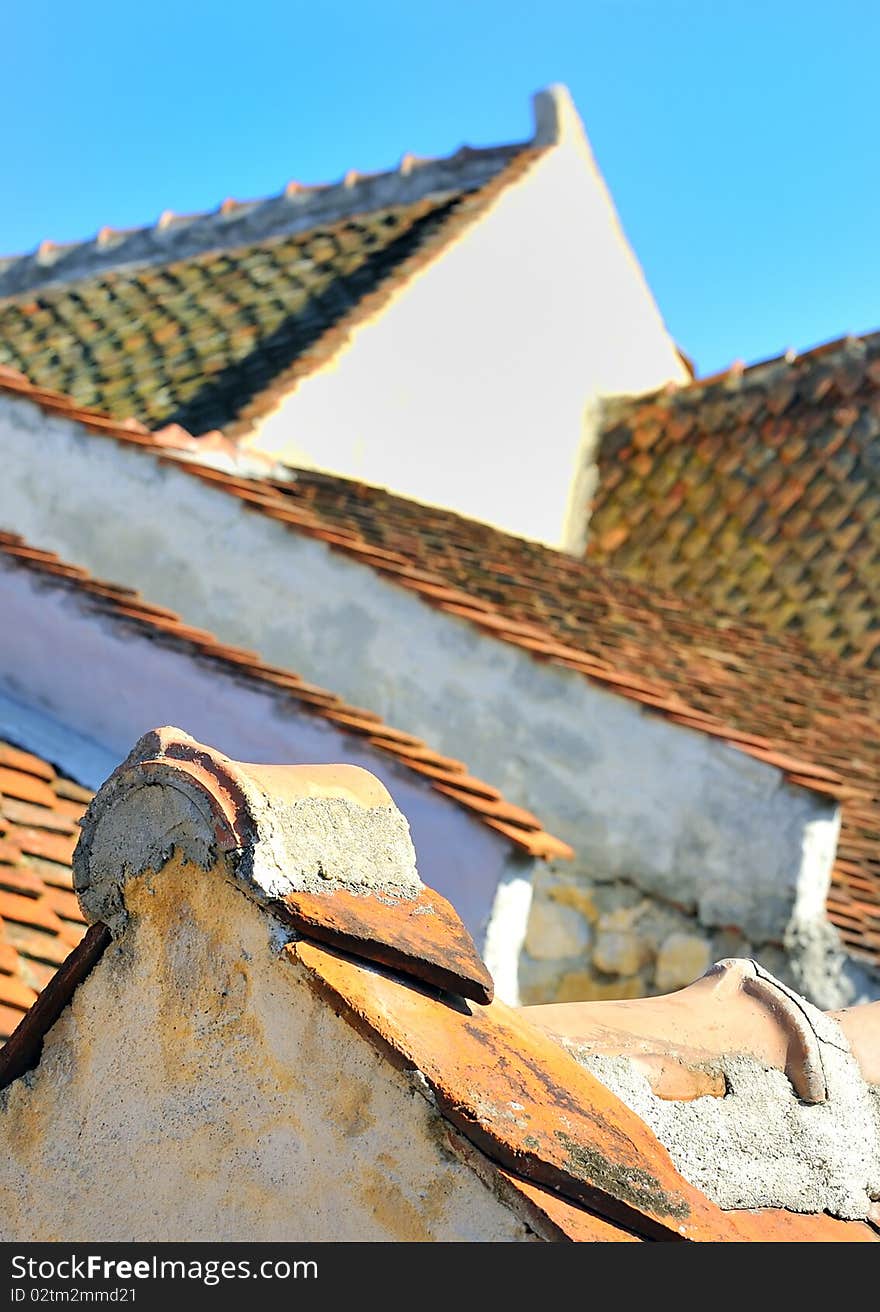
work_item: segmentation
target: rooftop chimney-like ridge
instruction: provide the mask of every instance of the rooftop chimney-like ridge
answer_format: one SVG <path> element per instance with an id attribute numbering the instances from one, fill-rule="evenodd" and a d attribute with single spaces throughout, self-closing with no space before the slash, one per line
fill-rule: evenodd
<path id="1" fill-rule="evenodd" d="M 464 148 L 447 157 L 423 159 L 409 153 L 391 170 L 367 174 L 350 169 L 337 183 L 308 185 L 292 180 L 276 195 L 245 202 L 227 198 L 213 212 L 185 215 L 165 208 L 152 225 L 117 232 L 104 226 L 95 237 L 79 242 L 60 243 L 44 239 L 34 253 L 0 257 L 0 297 L 13 296 L 50 285 L 67 283 L 122 267 L 135 268 L 190 258 L 212 250 L 234 248 L 336 222 L 377 209 L 479 190 L 498 175 L 520 151 L 532 144 L 548 145 L 566 102 L 564 89 L 554 89 L 553 93 L 538 93 L 535 106 L 542 96 L 548 103 L 536 119 L 536 129 L 547 120 L 541 139 L 476 149 Z"/>

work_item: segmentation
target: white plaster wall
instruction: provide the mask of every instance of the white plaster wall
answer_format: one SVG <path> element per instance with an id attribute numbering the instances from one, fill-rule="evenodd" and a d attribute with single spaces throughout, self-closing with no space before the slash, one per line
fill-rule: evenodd
<path id="1" fill-rule="evenodd" d="M 389 723 L 419 735 L 537 813 L 546 828 L 573 844 L 586 875 L 623 875 L 648 891 L 696 906 L 707 924 L 737 924 L 756 941 L 779 937 L 796 904 L 821 912 L 840 821 L 835 808 L 811 792 L 786 785 L 780 772 L 703 735 L 644 712 L 636 704 L 603 691 L 575 672 L 544 664 L 434 608 L 350 559 L 244 508 L 236 500 L 137 450 L 86 433 L 68 421 L 46 418 L 30 403 L 0 399 L 0 524 L 104 577 L 139 587 L 148 599 L 178 609 L 188 620 L 231 642 L 256 647 L 266 658 L 380 713 Z M 69 661 L 55 675 L 57 685 L 78 683 Z M 182 716 L 181 727 L 210 740 Z M 138 736 L 125 729 L 125 749 Z M 85 718 L 82 732 L 96 735 Z"/>
<path id="2" fill-rule="evenodd" d="M 40 711 L 97 744 L 118 764 L 146 730 L 170 723 L 237 760 L 261 763 L 359 764 L 381 778 L 410 825 L 421 879 L 452 902 L 479 945 L 484 943 L 498 884 L 531 874 L 531 858 L 519 856 L 507 840 L 467 814 L 460 806 L 420 783 L 415 775 L 359 739 L 298 708 L 295 702 L 241 683 L 222 669 L 140 636 L 137 631 L 86 609 L 78 596 L 58 587 L 48 587 L 27 571 L 12 569 L 0 559 L 0 610 L 4 625 L 0 639 L 0 692 Z M 72 765 L 81 754 L 81 743 L 71 742 Z M 496 943 L 495 963 L 502 967 L 505 957 Z M 518 1000 L 508 989 L 504 1000 Z"/>
<path id="3" fill-rule="evenodd" d="M 269 918 L 214 870 L 208 874 L 176 860 L 127 884 L 125 899 L 133 916 L 125 936 L 109 948 L 49 1034 L 38 1068 L 0 1095 L 0 1238 L 4 1241 L 521 1241 L 534 1236 L 443 1146 L 443 1127 L 436 1113 L 412 1085 L 308 988 L 299 969 L 282 956 Z"/>
<path id="4" fill-rule="evenodd" d="M 354 332 L 350 345 L 326 368 L 304 380 L 258 428 L 252 443 L 294 464 L 310 465 L 360 479 L 554 545 L 561 545 L 570 488 L 581 454 L 585 405 L 597 393 L 642 391 L 686 375 L 622 228 L 573 110 L 562 142 L 545 153 L 520 180 L 503 191 L 489 213 L 397 294 L 392 304 Z"/>

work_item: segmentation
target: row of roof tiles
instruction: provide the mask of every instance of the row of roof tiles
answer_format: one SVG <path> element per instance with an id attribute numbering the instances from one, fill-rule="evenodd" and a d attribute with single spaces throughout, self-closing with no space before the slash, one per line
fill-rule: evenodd
<path id="1" fill-rule="evenodd" d="M 236 679 L 251 681 L 295 702 L 305 713 L 317 715 L 345 733 L 365 739 L 373 747 L 420 777 L 426 786 L 455 801 L 471 815 L 536 858 L 569 857 L 572 849 L 545 831 L 532 813 L 507 801 L 493 785 L 472 776 L 464 764 L 433 751 L 423 740 L 385 724 L 381 717 L 364 708 L 355 707 L 333 693 L 301 679 L 296 673 L 263 663 L 257 653 L 223 643 L 207 631 L 189 626 L 172 610 L 150 604 L 134 590 L 94 578 L 82 568 L 63 562 L 55 553 L 43 551 L 23 542 L 20 536 L 0 531 L 0 559 L 46 576 L 84 596 L 94 608 L 114 621 L 133 626 L 152 641 L 168 642 L 234 673 Z"/>
<path id="2" fill-rule="evenodd" d="M 637 398 L 617 398 L 607 403 L 598 451 L 599 479 L 589 514 L 588 559 L 625 571 L 629 576 L 694 596 L 713 609 L 753 617 L 773 631 L 799 634 L 815 649 L 861 665 L 880 666 L 880 466 L 875 454 L 880 432 L 880 333 L 831 342 L 799 356 L 789 355 Z"/>
<path id="3" fill-rule="evenodd" d="M 58 775 L 49 763 L 8 743 L 0 741 L 0 1043 L 8 1037 L 83 934 L 86 925 L 73 889 L 71 859 L 79 833 L 78 823 L 92 794 L 71 780 Z"/>
<path id="4" fill-rule="evenodd" d="M 198 450 L 198 441 L 181 432 L 156 438 L 136 422 L 123 423 L 81 408 L 61 395 L 33 387 L 23 376 L 8 370 L 0 376 L 0 389 L 36 402 L 47 412 L 78 421 L 91 431 L 144 450 L 242 502 L 247 509 L 284 524 L 290 531 L 317 539 L 491 637 L 519 647 L 538 660 L 555 663 L 678 724 L 726 741 L 736 748 L 781 769 L 793 783 L 836 796 L 842 801 L 842 828 L 827 910 L 849 948 L 875 966 L 880 960 L 880 732 L 876 715 L 880 682 L 875 674 L 824 661 L 794 637 L 770 633 L 758 623 L 716 614 L 674 594 L 435 507 L 412 502 L 378 488 L 302 469 L 290 480 L 247 478 L 200 464 L 188 454 L 177 455 L 167 443 Z"/>
<path id="5" fill-rule="evenodd" d="M 322 223 L 373 212 L 388 205 L 479 189 L 493 178 L 527 143 L 506 145 L 475 148 L 465 144 L 447 158 L 434 158 L 405 153 L 396 169 L 365 173 L 350 169 L 339 182 L 308 184 L 293 178 L 274 196 L 243 200 L 227 197 L 212 211 L 184 214 L 164 209 L 154 224 L 125 229 L 103 226 L 91 240 L 65 242 L 43 239 L 32 254 L 0 256 L 0 296 L 7 297 L 47 283 L 69 282 L 109 267 L 169 263 L 169 255 L 191 256 L 221 247 L 239 248 L 247 244 L 246 237 L 265 239 L 317 228 Z"/>

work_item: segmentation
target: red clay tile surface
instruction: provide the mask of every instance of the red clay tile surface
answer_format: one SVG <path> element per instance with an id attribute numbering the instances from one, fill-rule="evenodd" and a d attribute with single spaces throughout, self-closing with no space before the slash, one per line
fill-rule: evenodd
<path id="1" fill-rule="evenodd" d="M 411 756 L 435 770 L 434 778 L 417 769 L 419 780 L 426 788 L 448 795 L 475 819 L 501 831 L 514 845 L 537 857 L 570 855 L 569 847 L 545 831 L 537 817 L 502 800 L 491 803 L 491 815 L 484 815 L 489 785 L 454 787 L 459 776 L 467 781 L 471 778 L 464 764 L 433 752 L 422 740 L 395 730 L 370 711 L 353 707 L 334 694 L 301 680 L 295 673 L 263 664 L 256 653 L 222 644 L 211 634 L 187 625 L 173 611 L 149 605 L 133 590 L 92 578 L 87 571 L 60 561 L 56 554 L 31 547 L 17 535 L 0 531 L 0 561 L 50 577 L 57 585 L 75 590 L 95 611 L 116 622 L 136 629 L 145 640 L 172 644 L 238 678 L 251 681 L 295 703 L 307 714 L 314 714 L 337 725 L 343 732 L 366 739 L 372 746 L 390 756 L 399 765 L 408 768 Z M 62 852 L 68 861 L 76 840 L 59 833 L 36 832 L 30 843 L 38 845 L 40 855 L 56 861 Z M 41 779 L 21 779 L 19 771 L 12 786 L 20 794 L 49 796 L 47 785 Z M 2 899 L 13 895 L 0 893 L 0 915 L 4 914 Z"/>
<path id="2" fill-rule="evenodd" d="M 0 1045 L 0 1090 L 38 1064 L 43 1048 L 44 1038 L 69 1002 L 76 988 L 94 967 L 111 940 L 109 930 L 105 925 L 98 923 L 89 926 L 76 946 L 70 952 L 23 1015 L 5 1042 Z"/>
<path id="3" fill-rule="evenodd" d="M 419 979 L 483 1004 L 493 1000 L 494 983 L 453 906 L 433 889 L 426 888 L 416 899 L 383 895 L 381 900 L 341 890 L 330 893 L 295 892 L 285 897 L 277 910 L 304 936 L 415 976 Z"/>
<path id="4" fill-rule="evenodd" d="M 774 631 L 800 634 L 814 649 L 864 665 L 880 666 L 880 395 L 880 333 L 832 342 L 798 356 L 782 357 L 638 398 L 617 398 L 607 403 L 599 451 L 599 483 L 591 508 L 587 557 L 641 580 L 696 597 L 713 609 L 755 618 Z"/>
<path id="5" fill-rule="evenodd" d="M 0 390 L 31 400 L 45 410 L 81 422 L 90 431 L 144 451 L 240 500 L 246 508 L 285 524 L 291 532 L 316 539 L 418 595 L 425 602 L 541 659 L 572 669 L 597 684 L 679 724 L 724 739 L 742 751 L 779 766 L 793 783 L 836 795 L 842 800 L 842 827 L 827 910 L 848 949 L 876 969 L 880 955 L 880 673 L 852 668 L 816 654 L 795 636 L 774 633 L 746 618 L 718 614 L 692 600 L 635 580 L 592 561 L 580 560 L 440 509 L 409 501 L 377 487 L 301 469 L 293 483 L 236 476 L 180 459 L 145 432 L 108 420 L 96 424 L 67 398 L 35 389 L 19 374 L 0 374 Z M 394 743 L 412 769 L 435 766 L 434 758 L 407 735 L 382 728 L 369 739 L 389 749 Z M 553 857 L 557 840 L 530 830 L 531 851 Z M 484 822 L 516 840 L 521 831 L 504 819 L 484 814 Z M 465 783 L 462 773 L 448 784 L 491 800 L 493 789 Z M 108 589 L 121 607 L 126 589 Z M 328 706 L 326 693 L 313 692 L 316 705 Z"/>
<path id="6" fill-rule="evenodd" d="M 73 891 L 71 857 L 79 832 L 77 820 L 93 794 L 59 775 L 49 763 L 6 742 L 0 742 L 0 1043 L 4 1043 L 85 931 L 85 924 Z"/>

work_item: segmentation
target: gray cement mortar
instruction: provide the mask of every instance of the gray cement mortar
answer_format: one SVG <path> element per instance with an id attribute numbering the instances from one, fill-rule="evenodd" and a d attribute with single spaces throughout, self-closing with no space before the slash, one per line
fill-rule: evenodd
<path id="1" fill-rule="evenodd" d="M 838 1025 L 803 1002 L 815 1026 L 829 1094 L 826 1102 L 807 1104 L 797 1097 L 785 1074 L 750 1057 L 730 1055 L 719 1059 L 714 1069 L 723 1071 L 728 1091 L 725 1097 L 703 1097 L 684 1102 L 655 1097 L 646 1077 L 626 1057 L 597 1055 L 569 1043 L 573 1055 L 650 1126 L 685 1177 L 723 1208 L 779 1207 L 798 1212 L 826 1212 L 844 1219 L 864 1218 L 873 1199 L 880 1195 L 880 1090 L 866 1084 Z"/>

